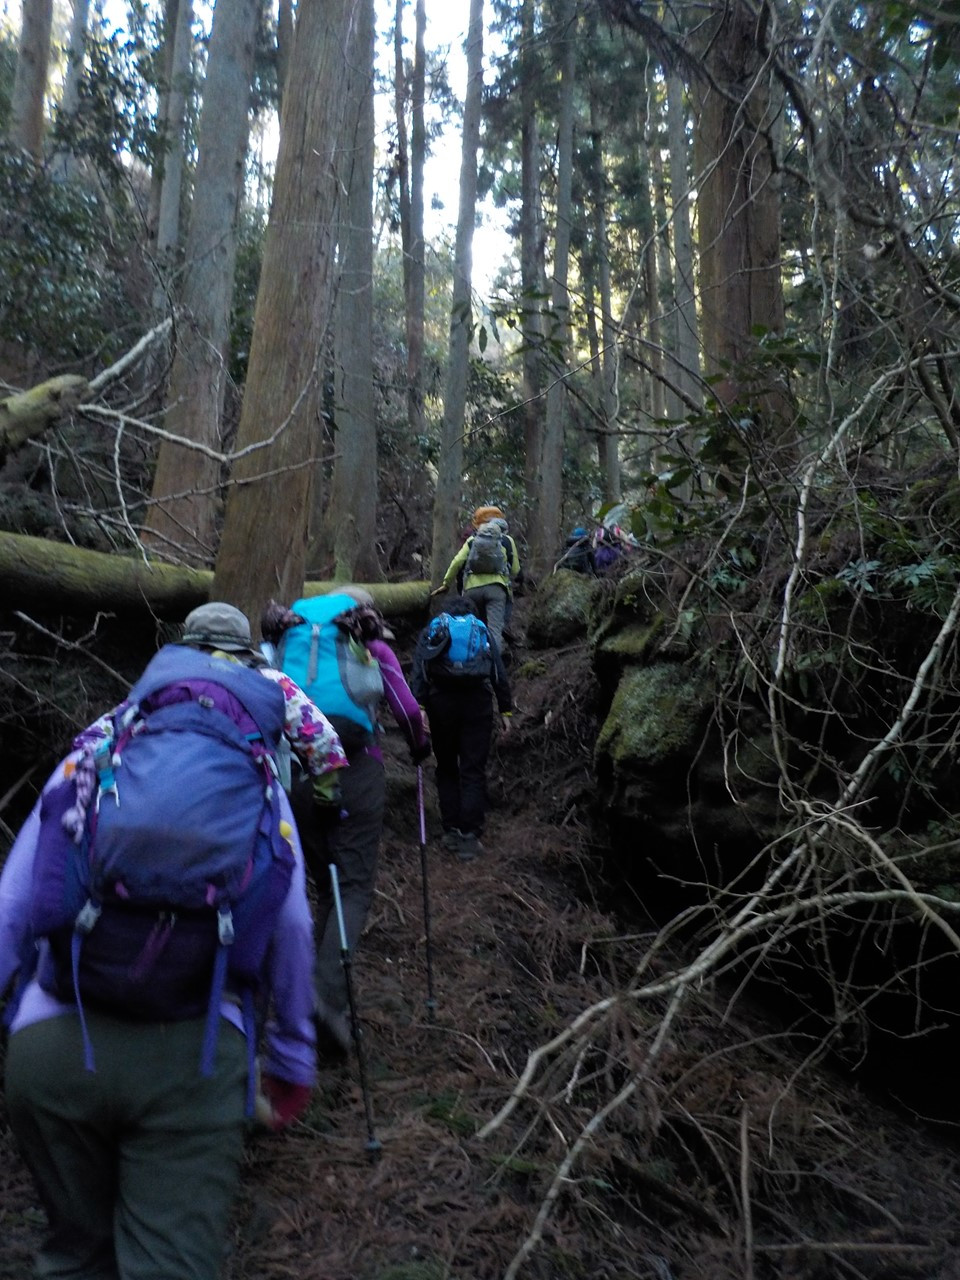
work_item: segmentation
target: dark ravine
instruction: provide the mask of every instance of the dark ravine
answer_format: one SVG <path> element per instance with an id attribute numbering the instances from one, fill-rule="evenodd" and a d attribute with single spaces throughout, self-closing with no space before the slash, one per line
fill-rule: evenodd
<path id="1" fill-rule="evenodd" d="M 576 633 L 589 649 L 596 686 L 595 814 L 608 877 L 622 889 L 619 901 L 643 904 L 639 915 L 625 912 L 624 927 L 651 921 L 667 929 L 672 942 L 694 954 L 731 921 L 751 894 L 760 894 L 755 914 L 781 906 L 796 892 L 795 911 L 747 938 L 724 959 L 725 982 L 735 991 L 741 984 L 784 1032 L 790 1027 L 806 1042 L 824 1042 L 837 1066 L 916 1114 L 945 1126 L 960 1120 L 952 1065 L 960 1048 L 960 998 L 956 979 L 959 960 L 948 933 L 960 924 L 960 827 L 942 820 L 954 783 L 941 765 L 936 790 L 917 791 L 907 804 L 881 772 L 859 796 L 857 808 L 877 849 L 870 858 L 832 831 L 825 845 L 811 846 L 818 884 L 788 882 L 786 893 L 764 890 L 772 871 L 804 838 L 791 834 L 780 765 L 763 703 L 747 690 L 731 703 L 713 665 L 698 661 L 696 645 L 678 640 L 650 582 L 597 583 L 573 574 L 557 574 L 543 585 L 529 632 L 536 643 L 569 642 Z M 799 723 L 800 736 L 789 744 L 791 770 L 807 771 L 807 813 L 827 813 L 838 786 L 830 770 L 809 767 L 811 738 L 851 776 L 870 739 L 884 730 L 879 701 L 862 689 L 839 731 L 824 739 L 820 724 Z M 852 896 L 828 911 L 817 907 L 818 894 Z M 941 839 L 931 848 L 923 833 L 935 818 L 941 819 Z M 902 645 L 905 674 L 917 659 L 917 646 Z M 893 908 L 883 903 L 884 894 L 900 894 Z"/>

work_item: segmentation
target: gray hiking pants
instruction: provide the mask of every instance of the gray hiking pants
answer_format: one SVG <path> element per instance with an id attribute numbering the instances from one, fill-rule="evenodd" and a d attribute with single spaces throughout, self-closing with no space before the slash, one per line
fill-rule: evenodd
<path id="1" fill-rule="evenodd" d="M 506 587 L 494 582 L 466 589 L 463 594 L 475 603 L 483 620 L 496 643 L 498 651 L 503 654 L 502 634 L 505 625 L 507 606 L 509 597 Z"/>
<path id="2" fill-rule="evenodd" d="M 382 760 L 364 750 L 348 755 L 349 767 L 342 772 L 342 808 L 346 816 L 330 824 L 313 808 L 311 780 L 295 784 L 291 798 L 307 865 L 316 888 L 316 959 L 315 974 L 318 999 L 335 1013 L 344 1013 L 349 1005 L 341 957 L 341 945 L 328 868 L 332 861 L 337 867 L 347 941 L 352 955 L 356 949 L 374 894 L 385 801 L 385 774 Z"/>
<path id="3" fill-rule="evenodd" d="M 7 1052 L 6 1099 L 11 1127 L 35 1182 L 49 1220 L 49 1231 L 37 1259 L 36 1276 L 74 1280 L 211 1280 L 219 1274 L 242 1157 L 247 1070 L 245 1039 L 237 1029 L 221 1019 L 214 1074 L 208 1078 L 199 1075 L 204 1019 L 167 1023 L 137 1023 L 86 1010 L 97 1071 L 86 1071 L 78 1017 L 67 1013 L 26 1026 L 11 1036 Z"/>

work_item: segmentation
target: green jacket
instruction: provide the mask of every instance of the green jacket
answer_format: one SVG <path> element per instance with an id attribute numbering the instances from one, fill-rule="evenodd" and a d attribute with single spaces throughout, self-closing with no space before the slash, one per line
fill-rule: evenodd
<path id="1" fill-rule="evenodd" d="M 520 563 L 515 540 L 506 532 L 501 538 L 507 552 L 509 575 L 467 573 L 463 585 L 464 590 L 489 584 L 497 583 L 505 587 L 508 594 L 512 594 L 512 580 L 520 574 Z M 456 580 L 458 573 L 466 564 L 473 541 L 473 536 L 469 536 L 452 560 L 444 576 L 442 584 L 443 590 L 449 590 Z"/>

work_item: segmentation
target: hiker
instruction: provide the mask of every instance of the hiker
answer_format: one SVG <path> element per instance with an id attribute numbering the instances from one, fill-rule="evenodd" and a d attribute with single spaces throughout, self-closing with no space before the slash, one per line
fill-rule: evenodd
<path id="1" fill-rule="evenodd" d="M 261 1116 L 278 1131 L 304 1113 L 316 1072 L 312 985 L 313 935 L 303 862 L 291 811 L 270 763 L 286 721 L 282 691 L 245 664 L 238 612 L 221 605 L 204 607 L 226 628 L 217 639 L 219 654 L 195 643 L 165 645 L 153 658 L 114 718 L 103 717 L 76 739 L 17 836 L 0 876 L 0 994 L 17 982 L 7 1008 L 6 1105 L 10 1123 L 47 1214 L 50 1228 L 38 1254 L 37 1274 L 138 1280 L 219 1275 L 258 1073 Z"/>
<path id="2" fill-rule="evenodd" d="M 352 952 L 357 946 L 373 898 L 385 803 L 385 772 L 379 740 L 378 707 L 384 696 L 417 764 L 430 753 L 430 742 L 418 704 L 407 684 L 398 660 L 386 640 L 393 638 L 368 591 L 353 585 L 336 588 L 331 594 L 297 600 L 289 610 L 272 600 L 260 620 L 263 639 L 276 647 L 278 666 L 298 682 L 336 728 L 350 765 L 344 773 L 339 817 L 326 806 L 318 806 L 309 779 L 294 780 L 291 799 L 301 836 L 306 863 L 316 888 L 317 955 L 316 959 L 317 1017 L 320 1049 L 331 1056 L 345 1056 L 351 1044 L 347 986 L 341 959 L 341 942 L 329 877 L 329 864 L 337 865 L 347 944 Z"/>
<path id="3" fill-rule="evenodd" d="M 332 805 L 338 800 L 340 787 L 341 770 L 347 766 L 347 757 L 331 723 L 293 680 L 265 659 L 265 655 L 253 648 L 249 621 L 239 609 L 222 602 L 210 602 L 192 611 L 185 620 L 181 642 L 257 669 L 259 673 L 279 685 L 285 704 L 284 738 L 305 772 L 314 779 L 316 794 Z"/>
<path id="4" fill-rule="evenodd" d="M 500 507 L 488 505 L 477 507 L 472 516 L 473 534 L 467 537 L 447 568 L 442 583 L 431 594 L 437 596 L 449 592 L 463 570 L 461 593 L 473 600 L 499 650 L 502 654 L 504 629 L 509 619 L 513 595 L 513 582 L 521 577 L 521 567 L 515 540 L 508 534 L 508 523 Z"/>
<path id="5" fill-rule="evenodd" d="M 601 524 L 596 530 L 593 556 L 596 573 L 601 576 L 607 573 L 619 560 L 623 552 L 622 545 L 613 532 Z"/>
<path id="6" fill-rule="evenodd" d="M 565 552 L 555 567 L 593 576 L 597 573 L 593 549 L 590 543 L 590 535 L 585 527 L 578 526 L 571 531 L 565 542 Z"/>
<path id="7" fill-rule="evenodd" d="M 486 769 L 493 731 L 492 693 L 495 697 L 503 732 L 509 731 L 512 701 L 508 679 L 496 642 L 478 615 L 477 606 L 468 596 L 456 597 L 420 633 L 414 654 L 410 688 L 426 710 L 436 762 L 436 776 L 444 845 L 462 861 L 469 861 L 484 851 L 480 842 L 486 810 Z"/>

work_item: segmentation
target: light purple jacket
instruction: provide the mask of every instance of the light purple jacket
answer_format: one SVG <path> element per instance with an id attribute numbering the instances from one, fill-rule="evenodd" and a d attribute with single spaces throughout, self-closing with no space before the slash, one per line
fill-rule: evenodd
<path id="1" fill-rule="evenodd" d="M 265 1045 L 261 1057 L 262 1071 L 295 1084 L 313 1085 L 316 1074 L 313 971 L 314 956 L 313 925 L 306 890 L 303 856 L 287 796 L 280 791 L 281 814 L 292 827 L 291 841 L 296 863 L 291 884 L 280 913 L 268 957 L 266 979 L 270 989 L 273 1015 L 265 1028 Z M 40 799 L 15 839 L 0 876 L 0 995 L 8 990 L 32 944 L 29 922 L 33 864 L 40 825 Z M 42 989 L 34 978 L 27 984 L 9 1026 L 12 1033 L 46 1018 L 74 1013 L 76 1005 L 60 1001 Z M 235 1003 L 224 1000 L 220 1013 L 243 1032 L 241 1012 Z M 48 788 L 62 781 L 65 759 L 47 782 Z M 43 939 L 37 945 L 44 949 L 48 944 Z M 76 760 L 80 753 L 75 753 L 66 760 Z"/>
<path id="2" fill-rule="evenodd" d="M 366 647 L 379 664 L 387 703 L 412 753 L 429 745 L 429 738 L 423 723 L 418 702 L 411 691 L 403 674 L 399 661 L 388 644 L 381 640 L 371 640 L 366 643 Z M 369 754 L 382 760 L 382 754 L 377 744 L 367 749 Z"/>

